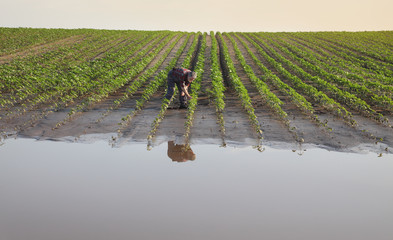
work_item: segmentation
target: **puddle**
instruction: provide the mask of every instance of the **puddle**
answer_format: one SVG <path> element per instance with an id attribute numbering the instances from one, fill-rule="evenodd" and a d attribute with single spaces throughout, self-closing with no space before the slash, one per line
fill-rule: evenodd
<path id="1" fill-rule="evenodd" d="M 276 149 L 266 146 L 264 151 L 260 152 L 251 147 L 220 147 L 216 145 L 195 144 L 185 152 L 175 143 L 164 143 L 148 151 L 145 144 L 131 144 L 113 149 L 105 140 L 89 144 L 46 141 L 35 141 L 31 139 L 7 139 L 0 150 L 0 239 L 11 240 L 75 240 L 172 239 L 215 239 L 278 239 L 327 240 L 368 239 L 388 240 L 393 239 L 393 173 L 393 155 L 383 153 L 381 157 L 376 153 L 345 153 L 316 148 L 304 150 Z"/>

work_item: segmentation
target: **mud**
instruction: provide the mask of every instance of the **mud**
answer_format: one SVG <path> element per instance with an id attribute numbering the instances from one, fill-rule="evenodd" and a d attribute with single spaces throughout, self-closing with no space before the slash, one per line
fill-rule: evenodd
<path id="1" fill-rule="evenodd" d="M 23 124 L 23 121 L 29 119 L 29 114 L 19 118 L 10 123 L 2 123 L 3 131 L 7 137 L 31 138 L 41 140 L 91 142 L 102 140 L 115 143 L 114 146 L 120 147 L 135 142 L 142 142 L 147 144 L 147 138 L 152 124 L 160 109 L 162 96 L 157 94 L 141 113 L 134 118 L 122 137 L 118 139 L 117 130 L 122 117 L 129 113 L 133 109 L 124 107 L 111 112 L 102 122 L 94 123 L 107 108 L 95 108 L 85 113 L 73 121 L 57 129 L 53 129 L 56 123 L 65 118 L 68 114 L 67 110 L 56 112 L 41 120 L 34 126 L 15 132 L 13 127 Z M 384 127 L 372 121 L 361 116 L 354 116 L 360 128 L 352 128 L 341 121 L 328 114 L 319 114 L 320 118 L 332 119 L 329 122 L 334 131 L 328 133 L 324 132 L 301 114 L 299 116 L 293 115 L 296 126 L 304 139 L 303 148 L 322 148 L 334 151 L 340 151 L 357 152 L 370 150 L 374 152 L 392 152 L 393 144 L 393 132 L 391 128 Z M 255 146 L 260 144 L 246 115 L 241 108 L 240 104 L 227 106 L 224 115 L 226 133 L 223 137 L 217 122 L 213 104 L 209 103 L 205 105 L 198 105 L 190 137 L 191 144 L 208 144 L 236 146 Z M 156 146 L 171 140 L 179 144 L 184 143 L 184 127 L 186 111 L 177 109 L 174 105 L 167 113 L 157 132 L 152 146 Z M 301 147 L 281 125 L 276 123 L 270 114 L 263 115 L 259 113 L 258 117 L 265 135 L 261 145 L 287 149 L 297 149 Z M 229 98 L 228 102 L 237 100 Z M 282 131 L 286 136 L 282 138 Z M 371 133 L 374 137 L 370 137 Z"/>

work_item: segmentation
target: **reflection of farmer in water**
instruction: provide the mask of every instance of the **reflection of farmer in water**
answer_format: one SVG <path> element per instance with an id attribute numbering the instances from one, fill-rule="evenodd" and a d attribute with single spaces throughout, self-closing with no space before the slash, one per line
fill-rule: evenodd
<path id="1" fill-rule="evenodd" d="M 177 86 L 179 93 L 180 108 L 187 108 L 187 98 L 190 99 L 192 98 L 188 92 L 188 89 L 192 81 L 195 80 L 196 76 L 197 76 L 196 72 L 183 68 L 174 68 L 168 73 L 168 77 L 167 81 L 168 85 L 167 92 L 165 98 L 169 99 L 170 100 L 174 93 L 175 87 L 176 86 Z"/>
<path id="2" fill-rule="evenodd" d="M 168 152 L 167 150 L 168 157 L 169 157 L 173 160 L 171 161 L 181 162 L 185 162 L 189 160 L 195 160 L 196 156 L 191 149 L 192 148 L 186 148 L 185 145 L 180 145 L 176 144 L 175 145 L 173 141 L 169 141 L 168 144 Z"/>

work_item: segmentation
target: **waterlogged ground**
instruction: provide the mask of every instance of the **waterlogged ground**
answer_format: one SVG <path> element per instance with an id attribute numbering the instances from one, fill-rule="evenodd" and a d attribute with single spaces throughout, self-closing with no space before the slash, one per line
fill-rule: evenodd
<path id="1" fill-rule="evenodd" d="M 301 146 L 297 149 L 285 148 L 278 149 L 265 146 L 263 153 L 250 146 L 229 146 L 225 148 L 214 144 L 193 144 L 188 152 L 181 151 L 181 146 L 172 141 L 154 147 L 148 152 L 146 144 L 125 144 L 114 148 L 106 141 L 97 141 L 93 143 L 69 143 L 62 141 L 39 141 L 18 138 L 5 140 L 0 150 L 0 240 L 67 240 L 180 239 L 260 239 L 345 240 L 349 239 L 366 240 L 372 239 L 385 240 L 393 239 L 393 190 L 393 158 L 392 154 L 374 152 L 354 153 L 332 151 Z"/>
<path id="2" fill-rule="evenodd" d="M 304 142 L 300 143 L 296 141 L 287 129 L 268 112 L 262 111 L 258 114 L 263 131 L 263 139 L 259 139 L 238 102 L 235 101 L 228 106 L 223 114 L 225 121 L 225 135 L 221 131 L 220 126 L 217 122 L 217 116 L 211 104 L 205 99 L 205 106 L 203 100 L 195 112 L 195 118 L 191 130 L 189 140 L 191 144 L 212 144 L 216 146 L 228 145 L 233 147 L 244 146 L 269 146 L 275 148 L 289 150 L 304 148 L 319 148 L 343 152 L 373 152 L 378 154 L 393 153 L 393 128 L 381 125 L 361 116 L 354 116 L 360 126 L 356 128 L 351 127 L 330 114 L 324 113 L 319 114 L 321 119 L 328 119 L 330 125 L 334 129 L 330 132 L 325 130 L 311 123 L 308 118 L 299 113 L 294 113 L 291 122 L 295 123 Z M 93 143 L 97 141 L 104 141 L 116 147 L 137 143 L 149 144 L 156 147 L 169 141 L 174 141 L 179 144 L 185 144 L 185 125 L 187 114 L 187 110 L 179 110 L 176 103 L 171 104 L 153 139 L 148 141 L 147 137 L 160 108 L 163 95 L 157 94 L 140 113 L 134 116 L 129 126 L 120 133 L 117 132 L 119 128 L 118 120 L 130 112 L 130 108 L 123 107 L 112 111 L 105 119 L 98 123 L 95 121 L 107 111 L 104 103 L 100 104 L 87 112 L 77 116 L 71 121 L 56 129 L 56 124 L 67 116 L 69 109 L 58 111 L 47 116 L 33 125 L 15 131 L 18 127 L 29 121 L 30 113 L 8 122 L 0 120 L 1 125 L 6 133 L 0 136 L 0 143 L 3 138 L 26 138 L 30 139 L 88 143 Z M 38 114 L 39 111 L 32 111 L 32 114 Z"/>

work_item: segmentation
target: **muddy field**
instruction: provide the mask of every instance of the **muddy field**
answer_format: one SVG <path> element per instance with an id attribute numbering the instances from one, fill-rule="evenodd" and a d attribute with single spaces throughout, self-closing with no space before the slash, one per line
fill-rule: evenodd
<path id="1" fill-rule="evenodd" d="M 262 131 L 262 139 L 257 135 L 242 104 L 229 80 L 224 69 L 223 73 L 226 89 L 224 93 L 225 97 L 225 109 L 222 114 L 225 122 L 225 134 L 217 121 L 217 112 L 210 92 L 211 86 L 211 36 L 207 34 L 205 52 L 201 53 L 198 46 L 193 55 L 194 60 L 198 54 L 204 54 L 206 59 L 192 127 L 189 140 L 191 144 L 198 143 L 205 143 L 226 146 L 269 146 L 292 149 L 317 147 L 337 151 L 356 151 L 369 150 L 380 153 L 391 152 L 393 147 L 393 129 L 387 124 L 382 124 L 353 110 L 351 112 L 358 125 L 354 128 L 340 118 L 322 108 L 310 98 L 306 96 L 307 100 L 311 102 L 319 119 L 328 123 L 331 131 L 319 125 L 303 112 L 285 95 L 270 82 L 266 82 L 270 89 L 283 103 L 282 108 L 288 115 L 291 125 L 295 130 L 297 137 L 288 128 L 271 110 L 249 79 L 244 69 L 236 57 L 234 48 L 227 36 L 223 37 L 228 49 L 237 73 L 248 92 Z M 70 102 L 58 109 L 47 109 L 51 105 L 44 102 L 26 111 L 21 111 L 22 103 L 15 104 L 12 108 L 2 108 L 0 114 L 0 124 L 3 137 L 31 138 L 39 140 L 94 142 L 100 140 L 104 140 L 115 147 L 119 147 L 135 142 L 142 142 L 154 146 L 171 141 L 184 144 L 185 124 L 188 110 L 178 109 L 179 103 L 176 96 L 168 108 L 162 121 L 159 125 L 155 136 L 150 142 L 146 139 L 160 110 L 167 85 L 161 86 L 158 90 L 120 133 L 118 132 L 121 119 L 135 109 L 137 100 L 141 97 L 144 90 L 154 78 L 156 74 L 150 77 L 137 92 L 128 98 L 117 108 L 111 109 L 114 101 L 122 96 L 130 83 L 139 77 L 141 73 L 125 85 L 101 100 L 90 105 L 59 126 L 73 108 L 83 101 L 83 98 Z M 53 43 L 47 48 L 34 46 L 29 49 L 7 55 L 1 56 L 1 64 L 6 64 L 13 59 L 49 51 L 59 45 L 82 41 L 83 37 L 79 36 L 74 36 Z M 258 77 L 264 74 L 258 67 L 240 41 L 236 38 L 237 45 L 241 51 L 247 63 Z M 107 43 L 109 47 L 96 48 L 96 57 L 100 57 L 112 49 L 133 42 L 117 40 Z M 250 48 L 265 66 L 274 73 L 284 82 L 289 81 L 281 74 L 250 44 Z M 157 73 L 165 68 L 187 38 L 183 36 L 176 44 L 157 71 Z M 186 46 L 176 64 L 180 66 L 188 51 L 195 36 L 189 38 Z M 148 65 L 144 71 L 155 64 L 171 42 L 169 42 Z M 383 111 L 385 117 L 393 119 L 391 112 Z M 191 70 L 196 65 L 194 61 Z"/>

